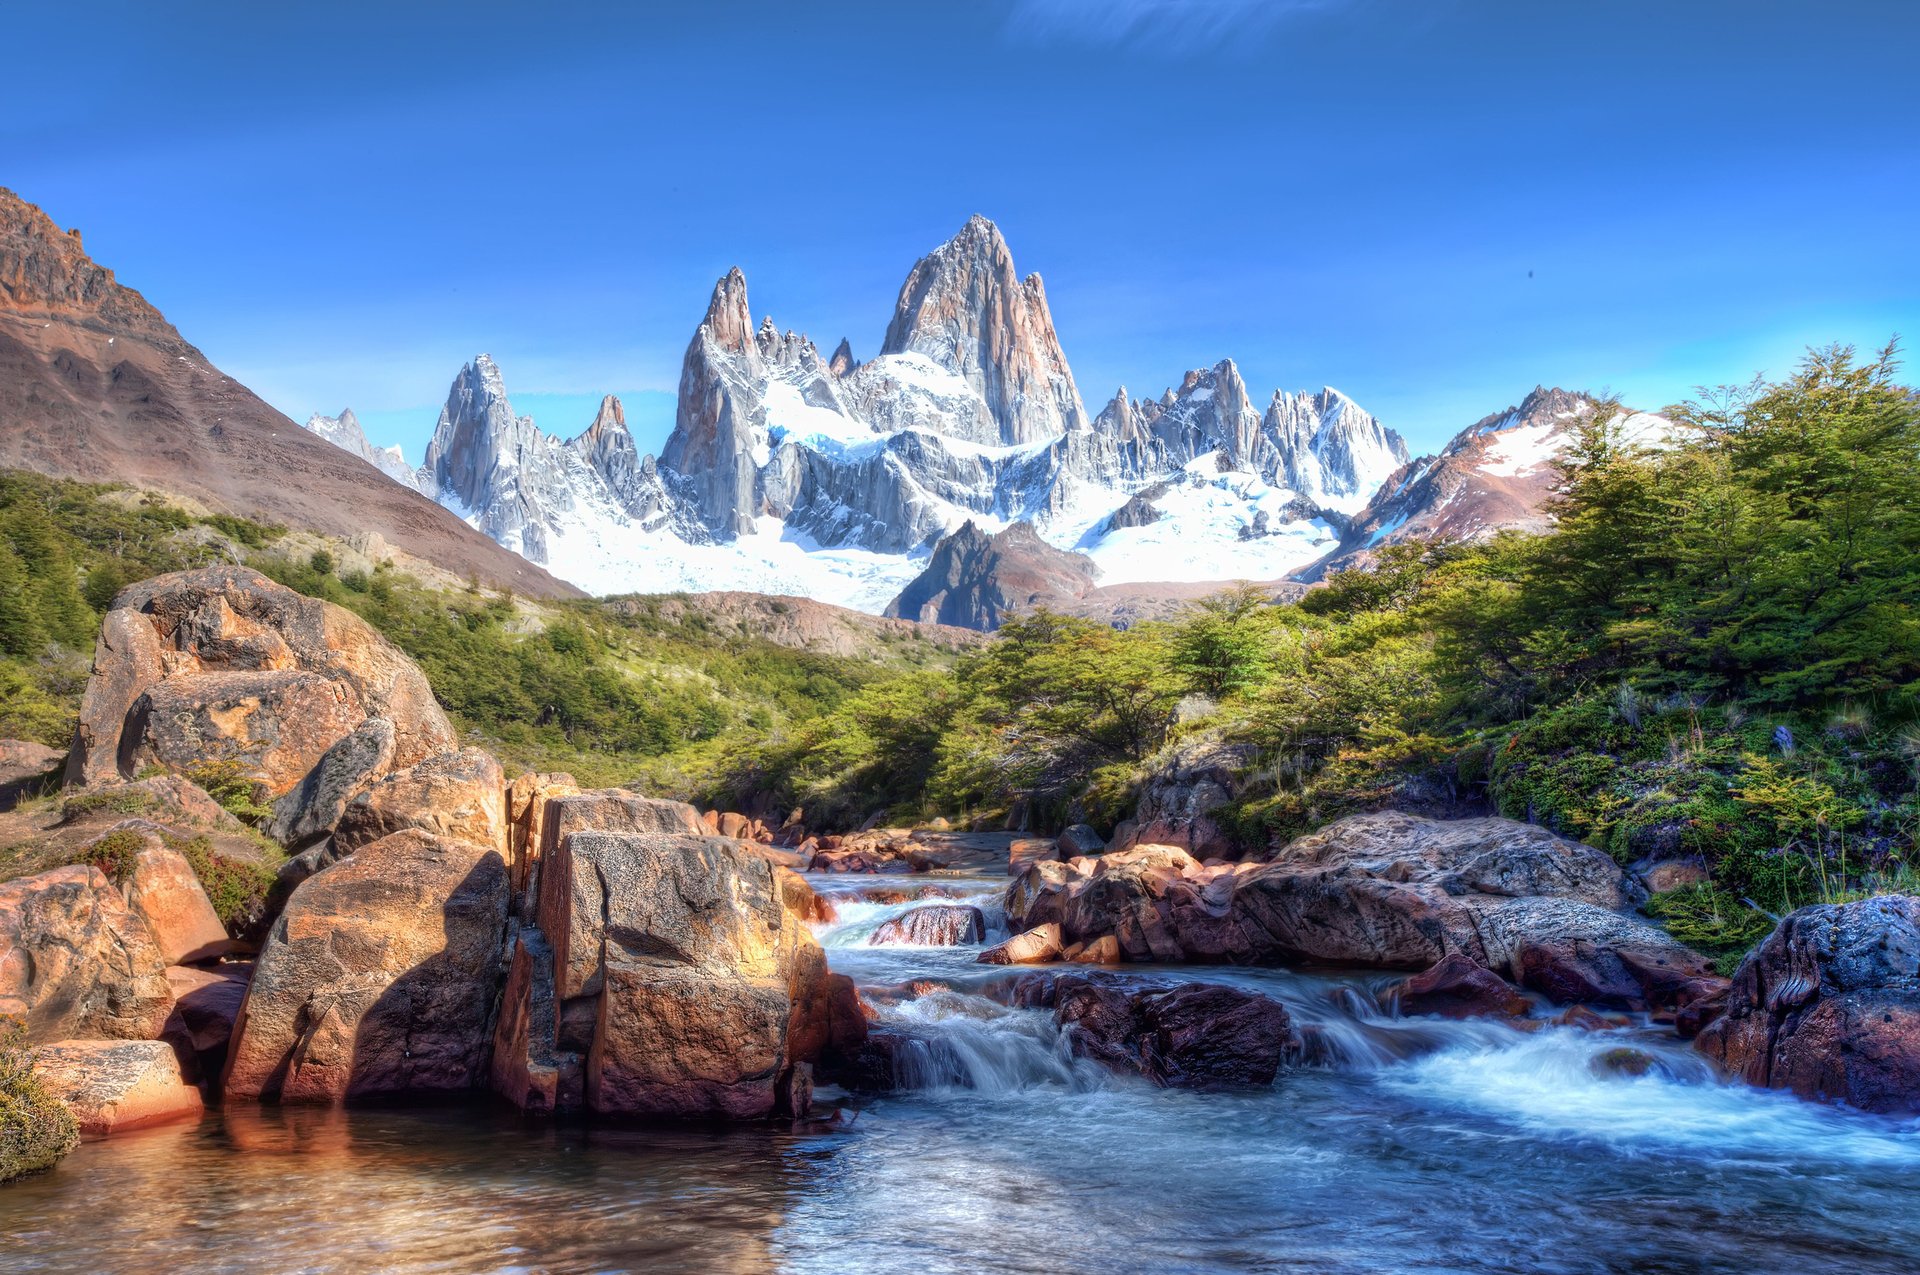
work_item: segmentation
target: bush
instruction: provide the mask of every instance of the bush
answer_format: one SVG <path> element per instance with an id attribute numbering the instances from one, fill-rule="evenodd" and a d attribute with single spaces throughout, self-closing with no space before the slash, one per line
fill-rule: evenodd
<path id="1" fill-rule="evenodd" d="M 145 843 L 145 837 L 139 832 L 127 828 L 110 832 L 83 848 L 79 862 L 97 869 L 117 886 L 124 886 L 132 875 L 137 857 Z"/>
<path id="2" fill-rule="evenodd" d="M 77 1123 L 67 1107 L 48 1093 L 32 1070 L 32 1057 L 26 1046 L 25 1026 L 19 1019 L 8 1016 L 0 1019 L 0 1182 L 48 1169 L 78 1145 Z"/>
<path id="3" fill-rule="evenodd" d="M 255 782 L 240 762 L 231 759 L 204 762 L 189 768 L 184 776 L 205 791 L 223 808 L 247 825 L 256 827 L 273 816 L 272 808 L 257 801 Z"/>
<path id="4" fill-rule="evenodd" d="M 263 864 L 242 861 L 217 854 L 205 835 L 188 839 L 166 838 L 167 844 L 186 859 L 206 894 L 217 916 L 230 933 L 238 933 L 260 912 L 268 892 L 276 880 L 276 872 Z"/>

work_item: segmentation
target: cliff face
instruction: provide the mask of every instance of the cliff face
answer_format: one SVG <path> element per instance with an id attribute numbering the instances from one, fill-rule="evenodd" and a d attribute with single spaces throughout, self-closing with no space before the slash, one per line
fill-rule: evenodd
<path id="1" fill-rule="evenodd" d="M 389 543 L 454 572 L 537 596 L 565 596 L 578 593 L 369 463 L 307 431 L 210 364 L 147 300 L 85 254 L 79 235 L 64 233 L 41 210 L 0 189 L 0 464 L 79 480 L 120 482 L 179 494 L 220 511 L 344 537 L 376 532 Z"/>

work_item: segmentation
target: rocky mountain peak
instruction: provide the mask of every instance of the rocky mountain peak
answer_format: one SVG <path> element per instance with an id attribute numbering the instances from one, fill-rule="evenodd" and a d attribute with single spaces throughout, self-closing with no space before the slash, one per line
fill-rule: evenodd
<path id="1" fill-rule="evenodd" d="M 752 348 L 754 331 L 749 308 L 746 282 L 743 272 L 735 266 L 716 283 L 702 325 L 709 339 L 722 348 L 745 353 Z M 771 317 L 765 322 L 771 327 Z"/>
<path id="2" fill-rule="evenodd" d="M 859 364 L 854 358 L 849 340 L 843 337 L 832 355 L 829 364 L 829 371 L 835 378 L 845 378 L 858 368 Z"/>
<path id="3" fill-rule="evenodd" d="M 970 519 L 936 545 L 925 571 L 905 588 L 884 613 L 888 616 L 991 630 L 1017 608 L 1084 596 L 1095 587 L 1096 568 L 1088 556 L 1055 548 L 1040 537 L 1030 522 L 1020 521 L 992 534 Z"/>
<path id="4" fill-rule="evenodd" d="M 1001 444 L 1021 444 L 1056 436 L 1086 423 L 1087 416 L 1056 334 L 1039 275 L 1018 276 L 1007 244 L 993 222 L 975 214 L 953 238 L 916 263 L 902 286 L 881 354 L 918 353 L 960 376 L 982 399 L 999 430 Z"/>
<path id="5" fill-rule="evenodd" d="M 44 211 L 0 186 L 0 310 L 63 318 L 90 328 L 141 337 L 166 346 L 190 349 L 169 322 L 138 292 L 119 283 L 111 269 L 98 265 L 85 252 L 78 230 L 63 232 Z"/>
<path id="6" fill-rule="evenodd" d="M 369 442 L 357 417 L 350 408 L 344 408 L 337 417 L 315 413 L 305 423 L 306 430 L 373 465 L 395 481 L 415 490 L 419 490 L 418 475 L 405 461 L 401 448 L 397 446 L 377 448 Z"/>

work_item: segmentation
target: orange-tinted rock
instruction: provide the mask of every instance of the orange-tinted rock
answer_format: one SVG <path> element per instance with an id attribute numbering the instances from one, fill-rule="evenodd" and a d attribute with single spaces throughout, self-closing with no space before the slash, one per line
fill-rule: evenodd
<path id="1" fill-rule="evenodd" d="M 233 1031 L 244 1002 L 254 966 L 252 962 L 228 962 L 210 966 L 175 966 L 167 968 L 166 977 L 175 997 L 175 1006 L 162 1031 L 162 1038 L 175 1047 L 176 1055 L 196 1061 L 198 1074 L 188 1078 L 216 1083 L 222 1071 Z"/>
<path id="2" fill-rule="evenodd" d="M 374 842 L 298 886 L 261 953 L 229 1054 L 224 1086 L 229 1099 L 275 1099 L 285 1102 L 331 1102 L 378 1094 L 468 1090 L 487 1083 L 497 974 L 508 905 L 507 867 L 498 851 L 409 829 Z"/>
<path id="3" fill-rule="evenodd" d="M 752 822 L 744 815 L 732 812 L 723 812 L 718 815 L 716 822 L 719 836 L 745 840 L 752 838 Z"/>
<path id="4" fill-rule="evenodd" d="M 165 963 L 143 922 L 129 912 L 118 889 L 97 869 L 72 865 L 0 885 L 0 1013 L 22 1018 L 31 1041 L 108 1038 L 144 1040 L 157 1037 L 172 1008 L 173 997 L 165 976 Z"/>
<path id="5" fill-rule="evenodd" d="M 836 919 L 837 912 L 832 902 L 816 892 L 806 880 L 792 869 L 776 864 L 776 877 L 785 906 L 805 923 L 830 923 Z"/>
<path id="6" fill-rule="evenodd" d="M 1007 874 L 1017 876 L 1031 864 L 1037 862 L 1061 859 L 1060 848 L 1054 840 L 1042 838 L 1024 838 L 1014 840 L 1010 846 Z"/>
<path id="7" fill-rule="evenodd" d="M 1125 960 L 1118 941 L 1113 935 L 1103 935 L 1081 946 L 1065 958 L 1072 963 L 1109 966 L 1122 964 Z"/>
<path id="8" fill-rule="evenodd" d="M 44 1045 L 34 1050 L 34 1069 L 49 1093 L 66 1104 L 73 1112 L 83 1137 L 96 1138 L 177 1120 L 199 1118 L 204 1110 L 200 1091 L 184 1079 L 173 1049 L 163 1041 L 71 1040 Z"/>
<path id="9" fill-rule="evenodd" d="M 703 819 L 692 806 L 681 802 L 644 797 L 623 789 L 604 789 L 556 797 L 546 803 L 539 851 L 529 872 L 529 888 L 536 894 L 534 911 L 565 966 L 567 943 L 556 931 L 554 918 L 575 913 L 575 906 L 565 896 L 574 887 L 570 877 L 550 878 L 538 867 L 553 855 L 565 838 L 577 832 L 606 832 L 628 834 L 698 835 Z M 562 991 L 563 999 L 581 994 L 578 989 Z M 563 974 L 558 981 L 564 987 L 572 988 Z"/>
<path id="10" fill-rule="evenodd" d="M 572 775 L 564 773 L 540 773 L 528 772 L 517 777 L 509 784 L 506 795 L 506 816 L 508 824 L 508 858 L 513 887 L 517 896 L 526 894 L 530 885 L 533 866 L 544 843 L 549 801 L 579 794 L 579 788 Z"/>
<path id="11" fill-rule="evenodd" d="M 418 668 L 370 626 L 343 608 L 298 594 L 247 568 L 223 566 L 158 576 L 123 590 L 104 619 L 67 773 L 68 781 L 91 784 L 132 776 L 150 759 L 176 768 L 227 757 L 245 763 L 273 797 L 292 789 L 327 750 L 368 716 L 387 718 L 395 727 L 395 764 L 408 765 L 455 746 L 453 730 Z M 331 704 L 311 680 L 330 686 Z M 196 740 L 211 751 L 195 757 Z"/>
<path id="12" fill-rule="evenodd" d="M 129 910 L 144 922 L 167 966 L 214 959 L 232 950 L 232 943 L 187 860 L 153 832 L 139 832 L 145 843 L 134 858 L 133 868 L 122 890 Z"/>
<path id="13" fill-rule="evenodd" d="M 578 1053 L 558 1047 L 559 1008 L 554 996 L 552 948 L 538 928 L 522 928 L 515 941 L 502 997 L 491 1062 L 491 1080 L 495 1092 L 526 1111 L 565 1112 L 578 1111 L 583 1103 L 583 1061 Z"/>
<path id="14" fill-rule="evenodd" d="M 1057 923 L 1048 923 L 1025 931 L 981 952 L 976 959 L 978 963 L 1007 965 L 1044 963 L 1060 959 L 1062 953 L 1060 928 Z"/>
<path id="15" fill-rule="evenodd" d="M 353 800 L 340 819 L 333 838 L 336 849 L 345 854 L 409 828 L 494 851 L 507 863 L 508 847 L 505 780 L 499 761 L 483 750 L 471 748 L 434 755 L 410 767 L 390 773 Z"/>
<path id="16" fill-rule="evenodd" d="M 334 832 L 350 803 L 392 769 L 396 740 L 393 724 L 385 718 L 371 717 L 333 744 L 299 783 L 275 802 L 273 819 L 263 829 L 269 836 L 291 850 L 301 850 Z"/>
<path id="17" fill-rule="evenodd" d="M 365 709 L 351 684 L 298 669 L 251 672 L 218 672 L 174 675 L 149 688 L 132 709 L 122 741 L 122 752 L 136 772 L 156 764 L 177 772 L 206 763 L 238 763 L 271 799 L 295 788 L 323 756 L 367 717 Z"/>
<path id="18" fill-rule="evenodd" d="M 822 1035 L 814 1007 L 832 1005 L 823 955 L 800 921 L 785 908 L 773 865 L 730 840 L 690 836 L 576 832 L 564 837 L 542 865 L 542 921 L 554 946 L 557 992 L 564 998 L 594 996 L 597 1005 L 586 1075 L 586 1105 L 598 1113 L 677 1118 L 756 1118 L 774 1114 L 791 1088 L 791 1070 Z"/>

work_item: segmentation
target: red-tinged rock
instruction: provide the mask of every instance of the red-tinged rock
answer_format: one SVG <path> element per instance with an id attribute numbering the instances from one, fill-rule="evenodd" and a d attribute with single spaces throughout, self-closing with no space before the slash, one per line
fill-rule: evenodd
<path id="1" fill-rule="evenodd" d="M 508 829 L 508 859 L 513 890 L 517 897 L 528 897 L 534 866 L 545 842 L 550 803 L 558 799 L 578 795 L 580 791 L 572 775 L 564 773 L 528 773 L 516 777 L 507 787 L 505 806 Z M 530 912 L 532 899 L 528 898 L 526 911 Z"/>
<path id="2" fill-rule="evenodd" d="M 984 916 L 979 908 L 968 905 L 935 904 L 917 907 L 889 919 L 876 928 L 869 940 L 870 945 L 961 946 L 982 942 L 985 936 Z"/>
<path id="3" fill-rule="evenodd" d="M 223 1087 L 229 1100 L 275 1100 L 287 1103 L 330 1103 L 377 1095 L 471 1090 L 487 1083 L 496 987 L 509 893 L 505 862 L 496 850 L 408 829 L 366 846 L 298 886 L 267 938 L 230 1049 Z"/>
<path id="4" fill-rule="evenodd" d="M 1112 966 L 1124 963 L 1124 957 L 1117 939 L 1111 935 L 1103 935 L 1079 947 L 1064 958 L 1072 963 L 1089 965 Z"/>
<path id="5" fill-rule="evenodd" d="M 346 854 L 401 831 L 415 830 L 492 851 L 507 863 L 509 853 L 505 778 L 499 761 L 483 750 L 471 748 L 433 755 L 408 768 L 391 772 L 352 801 L 342 816 L 332 839 L 337 853 Z"/>
<path id="6" fill-rule="evenodd" d="M 144 923 L 167 966 L 214 960 L 230 952 L 234 947 L 186 857 L 166 845 L 158 833 L 129 822 L 106 836 L 138 836 L 142 841 L 122 890 L 129 911 Z"/>
<path id="7" fill-rule="evenodd" d="M 176 1003 L 160 1036 L 174 1047 L 176 1055 L 195 1064 L 189 1080 L 217 1082 L 223 1070 L 231 1038 L 246 997 L 254 966 L 250 962 L 226 962 L 211 966 L 171 966 L 165 973 Z"/>
<path id="8" fill-rule="evenodd" d="M 1007 873 L 1012 876 L 1018 876 L 1030 865 L 1037 862 L 1057 860 L 1062 857 L 1058 843 L 1052 839 L 1040 838 L 1021 838 L 1013 841 L 1010 846 Z"/>
<path id="9" fill-rule="evenodd" d="M 716 821 L 718 835 L 738 840 L 752 839 L 752 821 L 742 814 L 731 812 L 725 812 L 718 815 Z"/>
<path id="10" fill-rule="evenodd" d="M 1525 996 L 1495 974 L 1458 953 L 1450 954 L 1426 971 L 1395 985 L 1386 996 L 1404 1015 L 1433 1015 L 1455 1019 L 1482 1017 L 1524 1017 L 1531 1007 Z"/>
<path id="11" fill-rule="evenodd" d="M 1301 1041 L 1283 1004 L 1269 997 L 1218 984 L 1186 983 L 1170 987 L 1116 974 L 1026 975 L 1003 993 L 1014 1006 L 1053 1009 L 1055 1021 L 1067 1030 L 1076 1052 L 1113 1068 L 1137 1072 L 1162 1087 L 1220 1089 L 1267 1086 L 1273 1082 L 1281 1066 L 1300 1055 Z"/>
<path id="12" fill-rule="evenodd" d="M 584 1105 L 584 1062 L 579 1053 L 559 1047 L 559 1007 L 555 999 L 552 948 L 538 928 L 523 928 L 515 938 L 499 1013 L 491 1062 L 491 1083 L 496 1092 L 525 1111 L 560 1113 L 579 1111 Z"/>
<path id="13" fill-rule="evenodd" d="M 172 1047 L 163 1041 L 70 1040 L 45 1045 L 33 1050 L 34 1069 L 48 1092 L 67 1105 L 73 1113 L 83 1138 L 95 1139 L 168 1122 L 199 1118 L 205 1110 L 199 1089 L 185 1080 Z"/>
<path id="14" fill-rule="evenodd" d="M 75 865 L 0 884 L 0 1013 L 21 1018 L 32 1042 L 98 1038 L 148 1040 L 158 1035 L 174 1005 L 165 974 L 165 963 L 144 923 L 128 911 L 119 890 L 97 869 Z"/>

